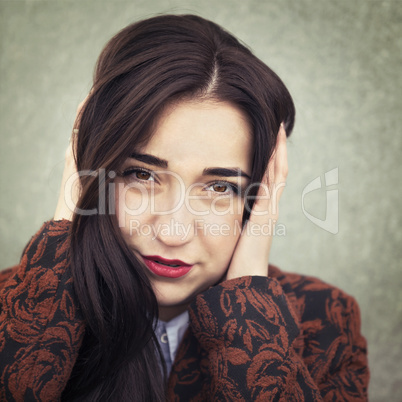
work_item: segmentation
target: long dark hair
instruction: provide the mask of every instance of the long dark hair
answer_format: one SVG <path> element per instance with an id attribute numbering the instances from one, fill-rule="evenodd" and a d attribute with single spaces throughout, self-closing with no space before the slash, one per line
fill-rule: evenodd
<path id="1" fill-rule="evenodd" d="M 63 398 L 68 399 L 161 401 L 165 399 L 165 385 L 159 366 L 161 355 L 152 329 L 158 313 L 157 301 L 143 267 L 122 237 L 113 208 L 114 196 L 111 190 L 115 172 L 136 148 L 147 143 L 151 136 L 158 117 L 170 103 L 183 99 L 212 99 L 231 102 L 243 111 L 248 118 L 253 131 L 252 172 L 251 182 L 260 182 L 274 148 L 280 124 L 284 122 L 288 136 L 292 131 L 295 112 L 291 96 L 279 77 L 234 37 L 214 23 L 194 15 L 161 15 L 129 25 L 111 39 L 101 53 L 96 66 L 92 91 L 81 113 L 76 155 L 78 171 L 90 170 L 98 173 L 81 177 L 82 191 L 78 207 L 88 212 L 74 215 L 71 230 L 71 264 L 75 289 L 86 324 L 85 339 Z M 243 224 L 248 217 L 253 202 L 249 201 L 243 215 Z"/>

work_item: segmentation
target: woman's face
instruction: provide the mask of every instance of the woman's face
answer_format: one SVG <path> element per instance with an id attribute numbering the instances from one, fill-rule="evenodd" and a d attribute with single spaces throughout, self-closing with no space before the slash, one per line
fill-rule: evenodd
<path id="1" fill-rule="evenodd" d="M 126 160 L 117 179 L 116 202 L 116 213 L 125 241 L 147 266 L 147 272 L 157 297 L 161 319 L 167 321 L 186 309 L 195 296 L 220 280 L 224 275 L 228 267 L 241 230 L 241 220 L 244 204 L 242 194 L 249 183 L 251 172 L 251 152 L 252 140 L 250 127 L 244 114 L 230 103 L 210 101 L 184 101 L 168 108 L 159 120 L 154 134 L 146 146 L 133 150 L 132 157 Z"/>

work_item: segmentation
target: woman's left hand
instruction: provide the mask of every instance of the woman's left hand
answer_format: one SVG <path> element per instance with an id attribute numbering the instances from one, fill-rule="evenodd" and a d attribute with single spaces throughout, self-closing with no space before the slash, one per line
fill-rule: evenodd
<path id="1" fill-rule="evenodd" d="M 226 276 L 226 280 L 244 276 L 268 276 L 268 265 L 269 257 L 274 231 L 274 226 L 278 218 L 278 206 L 280 197 L 286 184 L 286 179 L 288 171 L 286 137 L 286 133 L 282 122 L 278 133 L 275 151 L 271 157 L 259 189 L 256 200 L 253 206 L 249 219 L 243 229 L 233 254 Z"/>

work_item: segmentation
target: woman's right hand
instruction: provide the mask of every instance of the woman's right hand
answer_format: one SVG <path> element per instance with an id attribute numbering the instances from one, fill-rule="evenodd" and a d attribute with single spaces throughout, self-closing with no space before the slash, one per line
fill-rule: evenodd
<path id="1" fill-rule="evenodd" d="M 72 147 L 77 144 L 76 137 L 78 134 L 80 114 L 82 108 L 88 98 L 89 94 L 78 106 L 73 130 L 68 147 L 65 152 L 65 161 L 59 197 L 53 220 L 60 220 L 64 219 L 72 221 L 74 211 L 79 198 L 81 189 L 79 177 L 74 156 L 75 153 Z"/>

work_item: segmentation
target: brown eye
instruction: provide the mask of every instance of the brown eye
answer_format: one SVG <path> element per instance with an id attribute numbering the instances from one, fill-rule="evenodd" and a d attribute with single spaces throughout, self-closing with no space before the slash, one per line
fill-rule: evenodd
<path id="1" fill-rule="evenodd" d="M 135 174 L 138 179 L 143 180 L 148 180 L 151 176 L 152 175 L 148 172 L 142 171 L 137 171 Z"/>
<path id="2" fill-rule="evenodd" d="M 214 192 L 216 194 L 229 195 L 233 195 L 237 196 L 241 194 L 241 190 L 242 191 L 240 186 L 229 182 L 223 181 L 218 181 L 220 182 L 211 183 L 207 188 L 207 190 Z"/>
<path id="3" fill-rule="evenodd" d="M 227 185 L 219 184 L 214 184 L 213 187 L 214 191 L 223 193 L 226 192 L 226 191 L 228 187 Z"/>
<path id="4" fill-rule="evenodd" d="M 132 167 L 124 171 L 122 175 L 128 179 L 137 180 L 143 182 L 151 182 L 155 181 L 153 174 L 151 172 L 141 168 Z"/>

